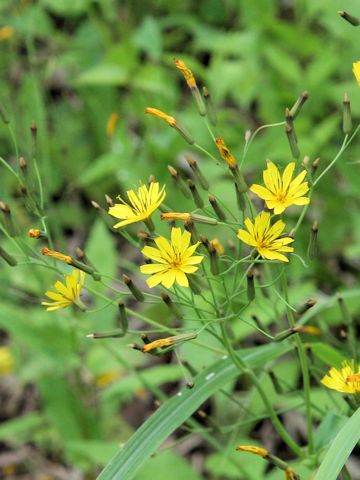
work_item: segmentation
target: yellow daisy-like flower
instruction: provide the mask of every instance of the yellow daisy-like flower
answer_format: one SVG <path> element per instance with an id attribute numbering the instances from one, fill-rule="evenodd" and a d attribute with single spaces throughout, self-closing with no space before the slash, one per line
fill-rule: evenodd
<path id="1" fill-rule="evenodd" d="M 51 302 L 41 302 L 41 304 L 47 307 L 47 311 L 53 311 L 61 308 L 65 308 L 72 304 L 76 305 L 81 309 L 85 309 L 80 299 L 80 295 L 85 279 L 85 273 L 75 269 L 71 274 L 65 276 L 65 284 L 59 281 L 55 282 L 54 287 L 55 291 L 48 291 L 44 294 L 53 301 Z"/>
<path id="2" fill-rule="evenodd" d="M 158 182 L 152 182 L 149 187 L 142 185 L 138 189 L 136 194 L 133 189 L 126 192 L 130 203 L 126 203 L 121 197 L 116 197 L 122 202 L 109 208 L 109 214 L 118 219 L 122 219 L 122 221 L 114 225 L 114 228 L 119 228 L 129 224 L 144 221 L 150 218 L 153 212 L 158 208 L 165 198 L 166 194 L 165 190 L 165 186 L 160 190 Z"/>
<path id="3" fill-rule="evenodd" d="M 339 392 L 351 394 L 360 394 L 360 365 L 355 369 L 355 361 L 347 361 L 342 363 L 342 367 L 338 369 L 334 367 L 330 369 L 329 373 L 322 378 L 321 383 L 328 388 L 335 390 Z"/>
<path id="4" fill-rule="evenodd" d="M 9 348 L 4 346 L 3 346 L 1 347 L 0 348 L 0 376 L 4 376 L 7 375 L 12 372 L 13 368 L 14 361 L 13 356 Z"/>
<path id="5" fill-rule="evenodd" d="M 147 264 L 140 267 L 141 273 L 153 275 L 147 281 L 148 286 L 151 288 L 161 283 L 164 287 L 169 288 L 176 282 L 183 287 L 189 287 L 187 275 L 193 273 L 199 268 L 195 265 L 200 263 L 203 259 L 203 256 L 195 256 L 193 255 L 200 242 L 190 246 L 191 234 L 187 231 L 182 232 L 180 228 L 172 228 L 171 233 L 171 243 L 165 237 L 156 237 L 155 241 L 157 248 L 145 246 L 142 252 L 145 256 L 153 260 L 158 263 Z"/>
<path id="6" fill-rule="evenodd" d="M 293 247 L 287 246 L 295 240 L 289 237 L 280 237 L 285 227 L 285 223 L 279 219 L 274 225 L 271 226 L 270 219 L 270 213 L 266 212 L 262 212 L 255 218 L 254 223 L 248 218 L 245 221 L 246 230 L 240 229 L 237 235 L 240 240 L 247 244 L 256 248 L 261 257 L 272 260 L 280 260 L 288 263 L 288 258 L 280 252 L 293 252 Z"/>
<path id="7" fill-rule="evenodd" d="M 360 61 L 358 61 L 353 63 L 353 68 L 352 70 L 359 86 L 360 86 Z"/>
<path id="8" fill-rule="evenodd" d="M 303 181 L 307 172 L 304 170 L 292 180 L 293 174 L 295 167 L 295 162 L 289 163 L 285 169 L 281 178 L 279 170 L 273 162 L 268 162 L 267 169 L 263 171 L 263 178 L 265 187 L 255 184 L 250 187 L 250 190 L 260 197 L 261 199 L 265 200 L 266 204 L 269 209 L 273 209 L 275 214 L 280 214 L 287 208 L 292 205 L 305 205 L 310 202 L 309 198 L 302 196 L 309 191 L 308 183 Z"/>

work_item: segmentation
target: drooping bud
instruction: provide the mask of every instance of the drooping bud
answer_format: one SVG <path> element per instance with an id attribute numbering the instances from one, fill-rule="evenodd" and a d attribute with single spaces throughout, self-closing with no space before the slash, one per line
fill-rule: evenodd
<path id="1" fill-rule="evenodd" d="M 190 155 L 186 155 L 186 159 L 189 165 L 193 172 L 196 179 L 200 185 L 204 190 L 208 190 L 209 188 L 209 184 L 205 177 L 203 175 L 199 168 L 198 164 L 195 159 L 193 159 Z"/>
<path id="2" fill-rule="evenodd" d="M 220 206 L 219 205 L 216 199 L 213 195 L 208 195 L 209 201 L 215 213 L 220 221 L 226 221 L 226 216 L 224 212 Z"/>
<path id="3" fill-rule="evenodd" d="M 145 301 L 144 300 L 144 296 L 143 294 L 130 278 L 128 275 L 124 274 L 123 276 L 123 280 L 125 284 L 128 288 L 135 298 L 137 300 L 141 302 Z"/>
<path id="4" fill-rule="evenodd" d="M 296 101 L 290 110 L 290 114 L 291 114 L 293 119 L 295 120 L 295 119 L 300 112 L 302 108 L 302 107 L 309 97 L 309 93 L 306 91 L 304 91 Z"/>
<path id="5" fill-rule="evenodd" d="M 338 14 L 345 20 L 349 23 L 354 26 L 359 26 L 360 24 L 360 20 L 356 17 L 353 16 L 349 14 L 345 11 L 338 11 Z"/>
<path id="6" fill-rule="evenodd" d="M 343 99 L 343 120 L 342 129 L 344 133 L 345 134 L 349 134 L 352 130 L 352 122 L 351 109 L 349 96 L 345 93 Z"/>
<path id="7" fill-rule="evenodd" d="M 213 104 L 212 99 L 208 90 L 206 87 L 203 87 L 203 94 L 205 101 L 206 109 L 206 113 L 208 118 L 210 122 L 213 126 L 216 126 L 217 122 L 217 118 L 216 111 Z"/>

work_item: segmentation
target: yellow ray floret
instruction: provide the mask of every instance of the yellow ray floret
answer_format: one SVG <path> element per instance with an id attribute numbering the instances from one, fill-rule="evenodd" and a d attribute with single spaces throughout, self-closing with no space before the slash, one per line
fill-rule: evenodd
<path id="1" fill-rule="evenodd" d="M 4 376 L 7 375 L 12 372 L 13 368 L 14 360 L 13 356 L 9 348 L 5 346 L 1 346 L 3 347 L 0 347 L 0 376 Z"/>
<path id="2" fill-rule="evenodd" d="M 41 304 L 47 307 L 47 311 L 53 311 L 61 308 L 65 308 L 72 304 L 76 305 L 80 308 L 84 308 L 80 300 L 80 295 L 85 279 L 85 273 L 78 270 L 74 270 L 71 274 L 65 276 L 65 284 L 59 281 L 55 282 L 54 287 L 55 291 L 48 291 L 44 294 L 53 301 L 51 302 L 41 302 Z"/>
<path id="3" fill-rule="evenodd" d="M 109 208 L 109 214 L 118 219 L 122 219 L 122 221 L 114 225 L 114 228 L 119 228 L 132 223 L 143 221 L 151 217 L 152 213 L 158 208 L 165 198 L 166 194 L 164 185 L 160 191 L 159 182 L 152 182 L 149 187 L 143 185 L 139 187 L 136 193 L 132 190 L 127 191 L 127 196 L 130 203 L 126 203 L 121 197 L 118 197 L 121 203 L 116 204 L 112 207 Z"/>
<path id="4" fill-rule="evenodd" d="M 353 63 L 353 70 L 352 68 L 355 77 L 359 86 L 360 86 L 360 61 L 356 61 L 358 62 Z"/>
<path id="5" fill-rule="evenodd" d="M 155 241 L 157 248 L 147 246 L 141 251 L 145 256 L 157 262 L 140 266 L 141 273 L 153 275 L 147 279 L 148 286 L 152 288 L 161 283 L 165 288 L 171 288 L 175 282 L 184 288 L 189 286 L 187 275 L 195 272 L 199 268 L 195 265 L 198 264 L 203 260 L 203 256 L 194 256 L 195 251 L 201 242 L 197 242 L 195 245 L 190 245 L 191 235 L 188 231 L 181 232 L 181 228 L 172 228 L 171 233 L 171 243 L 165 237 L 156 237 Z"/>
<path id="6" fill-rule="evenodd" d="M 287 208 L 292 205 L 305 205 L 310 202 L 309 198 L 303 196 L 309 191 L 308 183 L 303 181 L 306 175 L 306 170 L 303 171 L 293 179 L 292 179 L 295 167 L 295 163 L 293 162 L 289 163 L 285 169 L 282 176 L 281 175 L 276 165 L 272 162 L 268 162 L 267 169 L 263 171 L 263 178 L 265 187 L 255 184 L 249 188 L 253 192 L 266 202 L 266 206 L 270 209 L 273 209 L 275 214 L 280 214 Z"/>
<path id="7" fill-rule="evenodd" d="M 249 245 L 256 248 L 261 257 L 272 260 L 278 260 L 288 262 L 288 258 L 280 252 L 293 252 L 294 248 L 287 246 L 295 240 L 289 237 L 280 237 L 285 229 L 285 223 L 279 219 L 274 225 L 271 226 L 270 219 L 270 213 L 266 212 L 263 212 L 257 215 L 253 223 L 248 217 L 245 221 L 246 230 L 240 229 L 237 235 L 240 240 Z"/>
<path id="8" fill-rule="evenodd" d="M 334 367 L 330 369 L 329 373 L 322 378 L 321 383 L 327 387 L 335 390 L 339 392 L 351 394 L 356 394 L 360 393 L 360 365 L 358 365 L 356 369 L 354 361 L 347 361 L 342 363 L 342 367 L 338 369 Z"/>

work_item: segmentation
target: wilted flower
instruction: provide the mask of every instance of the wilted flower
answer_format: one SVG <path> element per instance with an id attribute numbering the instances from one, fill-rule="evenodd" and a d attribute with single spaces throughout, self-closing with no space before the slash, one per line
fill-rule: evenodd
<path id="1" fill-rule="evenodd" d="M 193 273 L 199 268 L 195 265 L 200 263 L 203 259 L 203 256 L 193 256 L 194 253 L 200 242 L 190 246 L 191 234 L 187 231 L 181 232 L 181 228 L 172 228 L 171 233 L 171 243 L 165 237 L 156 237 L 155 241 L 157 248 L 145 246 L 142 252 L 145 256 L 153 260 L 158 263 L 147 264 L 140 267 L 141 273 L 153 275 L 147 279 L 147 283 L 150 288 L 154 287 L 160 283 L 167 288 L 170 288 L 175 282 L 184 287 L 188 287 L 189 285 L 187 274 Z"/>
<path id="2" fill-rule="evenodd" d="M 65 284 L 59 281 L 55 282 L 54 287 L 55 291 L 48 291 L 44 294 L 53 301 L 51 302 L 41 302 L 41 304 L 47 307 L 47 311 L 53 311 L 61 308 L 65 308 L 72 304 L 76 305 L 81 309 L 85 309 L 80 299 L 80 295 L 85 279 L 85 273 L 75 269 L 71 274 L 65 276 Z"/>
<path id="3" fill-rule="evenodd" d="M 250 187 L 251 191 L 258 195 L 261 199 L 265 200 L 266 204 L 269 209 L 273 209 L 275 214 L 280 214 L 287 208 L 292 205 L 304 205 L 310 202 L 309 198 L 302 196 L 309 191 L 308 183 L 303 181 L 306 175 L 306 170 L 304 170 L 292 180 L 293 173 L 295 168 L 295 161 L 288 164 L 283 173 L 282 178 L 276 165 L 272 162 L 268 162 L 267 169 L 263 171 L 263 178 L 265 187 L 255 184 Z"/>
<path id="4" fill-rule="evenodd" d="M 248 218 L 244 221 L 248 231 L 240 229 L 237 235 L 240 240 L 247 244 L 256 248 L 261 257 L 272 260 L 280 260 L 288 263 L 288 258 L 280 252 L 292 252 L 293 248 L 287 245 L 295 240 L 289 237 L 285 237 L 279 238 L 285 228 L 285 223 L 279 219 L 274 225 L 271 226 L 270 219 L 270 213 L 266 212 L 262 212 L 255 218 L 254 223 Z"/>

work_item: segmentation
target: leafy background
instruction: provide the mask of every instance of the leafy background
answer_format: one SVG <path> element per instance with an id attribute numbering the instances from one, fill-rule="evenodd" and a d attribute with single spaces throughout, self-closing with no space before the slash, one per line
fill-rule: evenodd
<path id="1" fill-rule="evenodd" d="M 285 107 L 291 106 L 302 91 L 308 90 L 311 95 L 296 123 L 301 155 L 320 159 L 321 168 L 328 164 L 342 143 L 341 110 L 343 92 L 349 93 L 354 120 L 360 116 L 360 91 L 351 73 L 352 62 L 359 59 L 358 32 L 336 14 L 342 8 L 360 16 L 358 1 L 306 0 L 291 1 L 257 0 L 154 1 L 76 0 L 3 0 L 0 6 L 1 24 L 13 27 L 14 37 L 0 42 L 0 100 L 7 110 L 17 141 L 17 153 L 7 126 L 0 122 L 1 155 L 17 170 L 17 156 L 31 157 L 30 121 L 35 120 L 38 127 L 37 155 L 46 189 L 46 213 L 59 250 L 72 251 L 78 246 L 84 247 L 89 257 L 102 272 L 114 276 L 133 270 L 140 256 L 117 235 L 112 233 L 89 201 L 94 200 L 105 208 L 104 193 L 114 196 L 146 180 L 150 174 L 168 185 L 168 204 L 192 208 L 171 185 L 167 164 L 185 170 L 184 154 L 190 152 L 189 146 L 167 125 L 143 114 L 147 106 L 157 107 L 177 116 L 202 146 L 216 153 L 181 77 L 172 64 L 175 56 L 186 61 L 202 85 L 208 86 L 218 110 L 219 130 L 237 158 L 241 158 L 245 132 L 262 124 L 282 121 Z M 43 293 L 54 279 L 51 273 L 25 265 L 12 269 L 0 263 L 0 322 L 2 342 L 10 346 L 16 360 L 14 374 L 1 381 L 2 421 L 0 439 L 4 454 L 16 453 L 15 457 L 0 457 L 2 469 L 15 458 L 23 459 L 15 468 L 37 474 L 59 468 L 66 478 L 92 478 L 154 409 L 153 395 L 139 379 L 139 370 L 151 388 L 162 387 L 163 393 L 173 395 L 184 378 L 176 362 L 154 362 L 125 346 L 137 337 L 108 341 L 106 346 L 86 340 L 85 333 L 114 328 L 118 317 L 113 307 L 77 318 L 70 312 L 51 316 L 38 306 Z M 351 291 L 357 284 L 359 268 L 360 223 L 358 212 L 359 145 L 355 142 L 317 191 L 308 217 L 295 241 L 298 254 L 306 253 L 312 221 L 319 221 L 319 256 L 305 270 L 300 262 L 293 262 L 291 299 L 297 304 L 310 296 L 322 298 L 339 290 Z M 148 478 L 149 469 L 157 480 L 167 477 L 170 467 L 174 479 L 201 478 L 199 471 L 206 471 L 210 478 L 238 478 L 231 449 L 221 453 L 208 451 L 198 439 L 182 448 L 165 449 L 137 474 L 136 480 Z M 258 179 L 268 157 L 283 165 L 292 158 L 282 126 L 259 135 L 249 151 L 244 170 L 249 183 Z M 16 181 L 6 169 L 0 167 L 0 197 L 10 205 L 23 241 L 29 228 L 39 226 L 27 211 Z M 233 199 L 217 169 L 206 161 L 206 174 L 214 191 L 230 204 Z M 199 368 L 210 365 L 216 356 L 189 344 L 183 350 Z M 337 413 L 331 414 L 321 432 L 328 445 L 331 427 L 342 426 L 345 407 L 337 397 Z M 317 318 L 322 327 L 338 329 L 342 321 L 334 303 Z M 296 361 L 276 365 L 279 373 L 295 388 L 298 373 Z M 230 421 L 222 396 L 212 396 L 212 412 L 219 423 Z M 249 479 L 264 475 L 263 461 L 246 457 Z M 334 357 L 320 340 L 314 349 L 324 370 Z M 165 323 L 167 314 L 162 306 L 147 306 L 142 312 Z M 114 137 L 106 136 L 106 122 L 113 111 L 120 116 Z M 253 311 L 271 319 L 272 304 L 263 300 L 256 303 Z M 243 324 L 233 326 L 239 341 L 250 335 L 249 327 Z M 355 316 L 359 314 L 360 303 L 356 295 L 349 295 L 349 307 Z M 112 371 L 118 377 L 114 383 L 101 386 L 101 375 Z M 254 395 L 251 412 L 263 413 L 260 400 Z M 330 401 L 316 385 L 313 394 L 322 402 Z M 1 245 L 13 252 L 14 246 L 1 236 Z M 144 327 L 140 320 L 133 318 L 132 329 Z M 252 431 L 241 431 L 245 442 Z M 286 401 L 289 405 L 296 401 L 296 393 Z M 104 303 L 93 300 L 93 310 Z M 226 231 L 218 233 L 226 241 Z M 103 286 L 91 285 L 101 292 Z"/>

